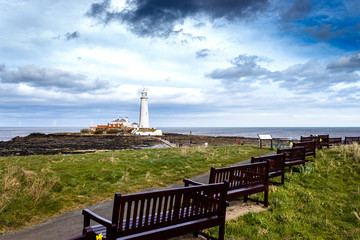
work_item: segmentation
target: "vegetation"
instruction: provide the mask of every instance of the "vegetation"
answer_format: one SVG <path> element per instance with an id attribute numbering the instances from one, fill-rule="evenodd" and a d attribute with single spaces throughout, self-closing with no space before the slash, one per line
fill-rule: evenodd
<path id="1" fill-rule="evenodd" d="M 96 129 L 94 133 L 95 134 L 103 134 L 105 131 L 105 129 Z"/>
<path id="2" fill-rule="evenodd" d="M 157 130 L 154 128 L 141 128 L 136 131 L 138 132 L 154 132 Z"/>
<path id="3" fill-rule="evenodd" d="M 91 133 L 91 130 L 89 129 L 82 129 L 81 128 L 80 133 L 87 134 Z"/>
<path id="4" fill-rule="evenodd" d="M 180 181 L 184 178 L 188 178 L 208 172 L 211 166 L 220 167 L 227 166 L 237 162 L 249 159 L 253 156 L 263 155 L 271 150 L 267 149 L 260 149 L 254 146 L 223 146 L 219 147 L 206 147 L 153 149 L 129 150 L 78 155 L 28 156 L 24 157 L 16 156 L 0 158 L 0 230 L 3 234 L 53 217 L 57 214 L 76 209 L 82 209 L 91 204 L 112 199 L 115 192 L 120 192 L 124 194 L 152 188 L 168 186 Z"/>
<path id="5" fill-rule="evenodd" d="M 111 128 L 107 130 L 106 133 L 109 134 L 116 134 L 120 132 L 121 131 L 123 130 L 116 128 Z"/>
<path id="6" fill-rule="evenodd" d="M 285 185 L 271 188 L 269 198 L 270 210 L 257 213 L 249 213 L 234 220 L 228 221 L 226 225 L 226 239 L 360 239 L 360 147 L 357 145 L 346 145 L 322 150 L 317 153 L 316 162 L 308 164 L 298 172 L 287 172 Z"/>
<path id="7" fill-rule="evenodd" d="M 221 167 L 269 152 L 268 148 L 263 150 L 253 146 L 224 146 L 220 147 L 207 147 L 131 150 L 81 155 L 71 155 L 12 157 L 0 157 L 0 231 L 7 232 L 21 228 L 25 224 L 34 224 L 69 210 L 81 209 L 91 204 L 112 199 L 114 192 L 129 193 L 151 188 L 168 186 L 187 178 L 204 173 L 209 171 L 210 166 Z M 360 239 L 360 147 L 356 145 L 347 145 L 318 151 L 314 162 L 287 172 L 284 186 L 271 186 L 269 198 L 270 209 L 257 213 L 250 213 L 226 222 L 226 239 Z M 209 231 L 215 235 L 218 228 L 213 228 Z"/>

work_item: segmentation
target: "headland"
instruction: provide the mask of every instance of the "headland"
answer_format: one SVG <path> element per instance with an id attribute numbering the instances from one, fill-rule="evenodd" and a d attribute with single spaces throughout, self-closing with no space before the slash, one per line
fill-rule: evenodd
<path id="1" fill-rule="evenodd" d="M 182 147 L 211 146 L 236 145 L 259 145 L 259 140 L 255 138 L 232 136 L 217 136 L 197 135 L 187 134 L 165 133 L 160 137 L 150 136 L 142 136 L 130 134 L 100 134 L 66 133 L 55 133 L 51 134 L 33 133 L 24 137 L 15 137 L 8 141 L 0 141 L 0 156 L 9 156 L 14 155 L 18 156 L 35 155 L 73 154 L 81 154 L 102 151 L 112 151 L 126 149 L 134 149 L 164 147 L 169 147 L 163 142 L 169 142 L 171 146 Z M 290 140 L 286 139 L 278 141 L 282 145 L 289 145 Z"/>

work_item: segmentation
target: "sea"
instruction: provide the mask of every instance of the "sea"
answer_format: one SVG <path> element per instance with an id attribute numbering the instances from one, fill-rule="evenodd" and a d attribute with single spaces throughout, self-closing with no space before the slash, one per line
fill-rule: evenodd
<path id="1" fill-rule="evenodd" d="M 299 140 L 301 136 L 317 135 L 328 134 L 332 137 L 341 137 L 344 139 L 345 136 L 360 136 L 360 127 L 156 127 L 166 133 L 192 134 L 197 135 L 220 136 L 236 136 L 257 138 L 259 134 L 270 134 L 273 138 L 290 139 Z M 89 127 L 49 127 L 45 128 L 27 127 L 0 127 L 0 141 L 8 141 L 17 136 L 26 136 L 32 133 L 42 133 L 46 134 L 67 132 L 74 133 L 80 132 L 80 130 Z"/>

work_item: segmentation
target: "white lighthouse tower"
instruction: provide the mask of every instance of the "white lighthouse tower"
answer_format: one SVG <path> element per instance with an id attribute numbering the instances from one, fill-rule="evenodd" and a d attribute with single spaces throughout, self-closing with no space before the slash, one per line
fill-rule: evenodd
<path id="1" fill-rule="evenodd" d="M 140 103 L 140 113 L 139 124 L 139 128 L 149 128 L 149 122 L 148 105 L 148 100 L 147 93 L 145 89 L 146 88 L 144 88 L 141 94 Z"/>

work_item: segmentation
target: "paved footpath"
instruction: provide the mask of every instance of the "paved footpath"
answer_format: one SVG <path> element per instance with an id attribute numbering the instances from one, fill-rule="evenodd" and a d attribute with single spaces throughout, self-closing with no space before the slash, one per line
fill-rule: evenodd
<path id="1" fill-rule="evenodd" d="M 63 215 L 59 217 L 20 231 L 5 235 L 0 237 L 0 240 L 9 240 L 13 239 L 20 240 L 41 240 L 45 239 L 54 240 L 59 240 L 67 238 L 73 236 L 81 234 L 83 226 L 83 221 L 82 210 L 78 210 Z M 101 203 L 87 208 L 91 210 L 103 217 L 111 220 L 112 208 L 113 201 L 108 201 L 110 202 Z M 208 183 L 209 173 L 201 175 L 191 178 L 192 180 L 204 183 Z M 169 187 L 172 188 L 180 187 L 184 186 L 182 182 Z M 246 164 L 250 162 L 250 160 L 247 160 L 234 165 Z"/>

